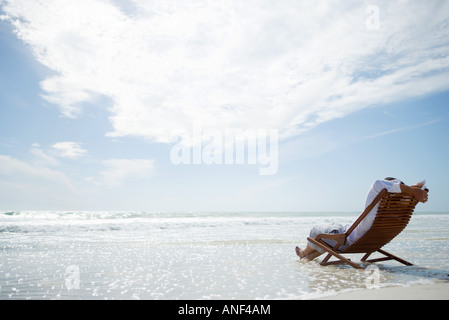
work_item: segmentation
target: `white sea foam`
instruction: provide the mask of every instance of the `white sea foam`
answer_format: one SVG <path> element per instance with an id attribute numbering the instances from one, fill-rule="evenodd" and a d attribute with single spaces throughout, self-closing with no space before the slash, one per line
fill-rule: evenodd
<path id="1" fill-rule="evenodd" d="M 344 266 L 321 267 L 317 262 L 306 263 L 299 261 L 294 252 L 295 245 L 304 246 L 310 229 L 314 224 L 335 221 L 350 224 L 358 214 L 354 213 L 163 213 L 128 212 L 28 212 L 0 212 L 0 299 L 30 298 L 35 299 L 73 298 L 79 299 L 310 299 L 364 287 L 367 274 Z M 406 267 L 392 261 L 375 264 L 380 268 L 380 286 L 401 285 L 444 279 L 449 273 L 449 214 L 416 215 L 405 231 L 388 246 L 387 250 L 413 262 L 416 266 Z M 66 270 L 79 270 L 79 288 L 69 290 L 67 282 L 73 275 Z"/>

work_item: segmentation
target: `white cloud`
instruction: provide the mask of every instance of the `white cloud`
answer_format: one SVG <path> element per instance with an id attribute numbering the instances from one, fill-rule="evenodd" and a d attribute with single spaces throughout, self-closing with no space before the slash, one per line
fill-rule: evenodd
<path id="1" fill-rule="evenodd" d="M 82 148 L 80 143 L 72 142 L 59 142 L 52 145 L 52 147 L 56 152 L 56 153 L 59 157 L 68 158 L 73 158 L 71 159 L 78 158 L 84 156 L 87 152 L 87 150 Z"/>
<path id="2" fill-rule="evenodd" d="M 0 155 L 0 175 L 6 176 L 13 177 L 17 180 L 22 181 L 33 179 L 37 179 L 39 181 L 47 181 L 59 183 L 72 188 L 72 185 L 69 178 L 62 172 L 45 167 L 38 164 L 33 164 L 8 156 L 4 155 Z"/>
<path id="3" fill-rule="evenodd" d="M 97 182 L 93 177 L 87 179 L 88 181 L 102 185 L 111 186 L 120 186 L 125 180 L 130 179 L 139 179 L 151 176 L 154 171 L 154 160 L 138 159 L 112 159 L 101 162 L 106 169 L 100 172 L 101 179 Z"/>
<path id="4" fill-rule="evenodd" d="M 441 119 L 435 119 L 437 120 L 430 121 L 423 123 L 420 124 L 403 127 L 401 127 L 386 131 L 378 133 L 375 134 L 367 137 L 362 137 L 359 139 L 363 140 L 376 138 L 384 136 L 401 132 L 403 132 L 432 125 L 441 121 Z"/>
<path id="5" fill-rule="evenodd" d="M 35 143 L 31 147 L 30 152 L 34 157 L 34 163 L 40 166 L 48 167 L 52 167 L 59 166 L 61 165 L 59 161 L 53 156 L 48 154 L 43 150 L 39 144 Z"/>
<path id="6" fill-rule="evenodd" d="M 169 143 L 191 131 L 193 124 L 200 123 L 205 130 L 230 128 L 279 129 L 281 137 L 298 134 L 318 124 L 373 105 L 395 101 L 410 97 L 449 89 L 449 1 L 376 1 L 380 15 L 380 30 L 368 30 L 365 23 L 367 18 L 366 7 L 372 3 L 364 1 L 259 1 L 181 1 L 93 0 L 59 1 L 4 0 L 2 8 L 8 20 L 14 25 L 19 37 L 31 47 L 37 60 L 57 73 L 41 83 L 45 99 L 58 106 L 64 115 L 75 118 L 82 110 L 82 106 L 99 94 L 109 97 L 113 102 L 110 119 L 115 129 L 108 136 L 141 136 L 153 141 Z"/>
<path id="7" fill-rule="evenodd" d="M 79 186 L 83 185 L 79 177 L 65 174 L 67 169 L 73 171 L 74 167 L 65 167 L 56 159 L 50 156 L 43 151 L 38 144 L 33 144 L 33 148 L 29 151 L 33 157 L 28 160 L 22 160 L 6 155 L 0 155 L 0 175 L 5 183 L 10 180 L 21 181 L 15 185 L 23 185 L 23 188 L 31 192 L 33 188 L 39 188 L 48 185 L 51 190 L 56 190 L 62 186 L 67 190 L 78 193 L 81 189 L 75 188 L 75 184 Z M 83 179 L 93 185 L 112 187 L 119 187 L 127 180 L 132 179 L 136 180 L 151 177 L 155 169 L 155 161 L 151 159 L 111 159 L 98 162 L 102 167 L 95 177 L 90 177 Z M 57 169 L 50 167 L 57 167 Z"/>

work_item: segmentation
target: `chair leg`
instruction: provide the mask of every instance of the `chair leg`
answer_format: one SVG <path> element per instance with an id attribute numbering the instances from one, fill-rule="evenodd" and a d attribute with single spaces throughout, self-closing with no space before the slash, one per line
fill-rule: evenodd
<path id="1" fill-rule="evenodd" d="M 361 260 L 362 262 L 366 262 L 366 261 L 368 258 L 372 253 L 373 252 L 368 252 L 370 253 L 367 253 L 363 256 Z"/>
<path id="2" fill-rule="evenodd" d="M 390 258 L 395 260 L 403 264 L 408 266 L 412 266 L 413 264 L 396 256 L 392 255 L 392 254 L 380 249 L 377 251 L 379 252 Z"/>
<path id="3" fill-rule="evenodd" d="M 381 258 L 366 260 L 369 256 L 371 253 L 365 255 L 362 259 L 362 261 L 371 263 L 385 261 L 391 260 L 395 260 L 403 264 L 408 266 L 412 266 L 413 264 L 409 262 L 383 250 L 380 249 L 376 251 L 384 255 L 386 257 Z"/>
<path id="4" fill-rule="evenodd" d="M 318 246 L 322 249 L 328 253 L 328 255 L 320 264 L 324 266 L 333 263 L 329 263 L 328 260 L 333 256 L 340 260 L 341 262 L 346 263 L 353 267 L 357 269 L 364 269 L 364 268 L 353 262 L 327 247 L 314 239 L 313 239 L 309 237 L 308 240 Z"/>

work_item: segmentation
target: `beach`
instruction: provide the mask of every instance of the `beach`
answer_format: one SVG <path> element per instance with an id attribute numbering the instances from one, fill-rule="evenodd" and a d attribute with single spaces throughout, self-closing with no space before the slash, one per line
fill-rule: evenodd
<path id="1" fill-rule="evenodd" d="M 403 287 L 391 287 L 368 290 L 368 289 L 339 294 L 331 297 L 323 298 L 323 300 L 449 300 L 449 282 L 440 282 L 430 285 L 419 285 Z"/>
<path id="2" fill-rule="evenodd" d="M 122 212 L 100 211 L 92 212 L 26 211 L 20 212 L 0 212 L 0 300 L 270 300 L 354 299 L 408 299 L 447 298 L 449 266 L 449 213 L 416 213 L 407 229 L 384 249 L 414 263 L 407 267 L 392 260 L 365 266 L 367 270 L 356 270 L 344 265 L 321 267 L 319 261 L 305 262 L 299 260 L 294 251 L 296 245 L 303 247 L 311 227 L 315 224 L 336 221 L 350 224 L 359 213 L 312 212 L 306 213 L 259 212 L 171 213 Z M 359 255 L 350 258 L 359 262 Z M 373 286 L 380 289 L 367 290 Z"/>

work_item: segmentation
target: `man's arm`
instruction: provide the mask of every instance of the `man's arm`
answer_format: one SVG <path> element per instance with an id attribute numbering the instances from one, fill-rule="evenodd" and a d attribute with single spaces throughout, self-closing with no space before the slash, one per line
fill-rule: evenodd
<path id="1" fill-rule="evenodd" d="M 412 196 L 419 201 L 424 203 L 427 202 L 428 198 L 428 192 L 424 190 L 421 189 L 418 184 L 413 186 L 408 186 L 404 184 L 401 184 L 400 186 L 402 194 L 403 192 Z"/>

